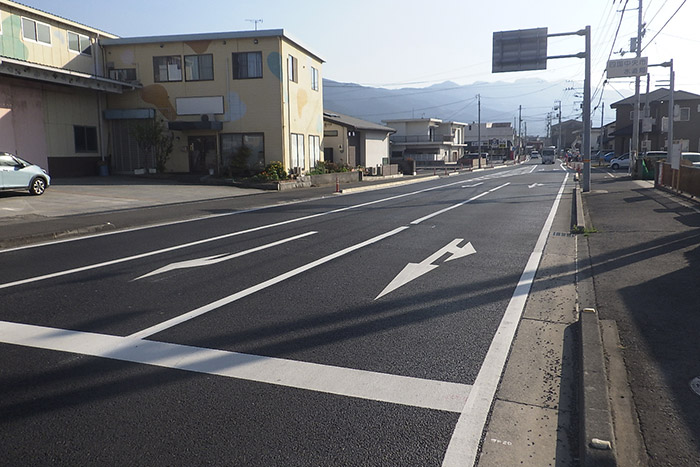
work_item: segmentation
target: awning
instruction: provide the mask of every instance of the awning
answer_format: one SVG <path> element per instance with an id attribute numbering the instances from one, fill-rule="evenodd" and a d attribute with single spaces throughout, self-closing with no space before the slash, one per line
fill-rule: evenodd
<path id="1" fill-rule="evenodd" d="M 223 122 L 215 121 L 172 121 L 168 123 L 168 129 L 177 131 L 200 130 L 214 130 L 218 131 L 223 129 Z"/>

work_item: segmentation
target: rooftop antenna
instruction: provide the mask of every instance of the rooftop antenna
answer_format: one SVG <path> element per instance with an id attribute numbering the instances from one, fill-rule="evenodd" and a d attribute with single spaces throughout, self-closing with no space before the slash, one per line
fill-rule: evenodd
<path id="1" fill-rule="evenodd" d="M 262 23 L 263 21 L 263 19 L 246 19 L 245 21 L 251 22 L 254 23 L 255 27 L 255 31 L 259 30 L 258 29 L 258 23 Z"/>

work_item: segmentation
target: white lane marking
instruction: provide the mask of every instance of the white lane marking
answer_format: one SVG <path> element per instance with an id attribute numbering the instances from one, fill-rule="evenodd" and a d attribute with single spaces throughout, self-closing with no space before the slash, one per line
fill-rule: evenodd
<path id="1" fill-rule="evenodd" d="M 464 405 L 471 389 L 470 385 L 394 375 L 284 359 L 182 345 L 135 339 L 117 336 L 67 330 L 0 321 L 0 341 L 4 343 L 65 352 L 220 376 L 365 399 L 459 413 Z"/>
<path id="2" fill-rule="evenodd" d="M 470 241 L 463 247 L 456 246 L 464 240 L 460 238 L 454 240 L 424 260 L 420 263 L 408 263 L 404 268 L 385 288 L 375 299 L 376 300 L 440 266 L 431 264 L 450 252 L 450 256 L 444 260 L 446 262 L 465 257 L 472 254 L 477 253 Z"/>
<path id="3" fill-rule="evenodd" d="M 485 182 L 481 182 L 471 185 L 463 185 L 462 188 L 470 188 L 479 186 L 483 184 Z"/>
<path id="4" fill-rule="evenodd" d="M 554 218 L 569 176 L 567 172 L 536 243 L 496 332 L 454 431 L 443 460 L 443 467 L 474 465 L 485 424 L 510 348 L 544 250 Z"/>
<path id="5" fill-rule="evenodd" d="M 456 208 L 460 207 L 466 204 L 482 197 L 488 194 L 496 191 L 510 184 L 509 182 L 502 185 L 482 193 L 462 202 L 458 203 L 454 205 L 435 212 L 423 217 L 413 221 L 409 224 L 414 225 L 419 224 L 426 220 L 427 220 L 444 213 Z"/>
<path id="6" fill-rule="evenodd" d="M 531 173 L 530 174 L 534 172 L 534 171 L 538 169 L 538 165 L 536 165 L 527 173 Z"/>
<path id="7" fill-rule="evenodd" d="M 340 257 L 357 250 L 380 241 L 397 234 L 409 228 L 408 226 L 403 226 L 393 230 L 379 235 L 372 238 L 329 255 L 275 277 L 256 285 L 235 293 L 203 306 L 166 321 L 130 335 L 129 338 L 135 338 L 142 339 L 160 332 L 219 308 L 259 291 L 269 287 Z"/>
<path id="8" fill-rule="evenodd" d="M 270 248 L 319 233 L 315 231 L 305 233 L 295 236 L 232 254 L 222 254 L 216 255 L 173 263 L 162 267 L 151 272 L 138 277 L 131 281 L 134 281 L 173 270 L 206 266 L 216 264 Z"/>
<path id="9" fill-rule="evenodd" d="M 451 186 L 462 182 L 454 182 L 452 183 L 428 188 L 412 192 L 380 199 L 368 202 L 310 215 L 239 231 L 170 247 L 153 251 L 131 256 L 57 272 L 2 284 L 0 284 L 0 289 L 11 287 L 86 271 L 140 259 L 177 250 L 246 234 L 316 218 L 319 217 L 342 212 L 409 196 Z M 241 212 L 251 212 L 256 210 L 240 211 Z"/>
<path id="10" fill-rule="evenodd" d="M 539 183 L 535 183 L 527 186 L 529 187 L 527 188 L 533 188 L 541 186 L 544 186 L 544 184 Z"/>

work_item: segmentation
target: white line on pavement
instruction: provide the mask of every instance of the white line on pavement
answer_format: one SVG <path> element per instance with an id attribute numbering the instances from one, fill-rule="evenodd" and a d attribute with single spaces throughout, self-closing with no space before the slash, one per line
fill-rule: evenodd
<path id="1" fill-rule="evenodd" d="M 482 193 L 462 202 L 458 203 L 454 205 L 435 212 L 423 217 L 413 221 L 409 224 L 414 225 L 419 224 L 424 221 L 464 205 L 475 200 L 506 186 L 510 184 L 509 182 L 502 185 Z"/>
<path id="2" fill-rule="evenodd" d="M 221 307 L 276 284 L 349 253 L 397 234 L 409 228 L 408 226 L 400 227 L 334 253 L 292 270 L 256 285 L 235 293 L 166 321 L 130 335 L 129 337 L 141 339 L 153 335 Z"/>
<path id="3" fill-rule="evenodd" d="M 385 198 L 310 215 L 270 224 L 263 225 L 253 228 L 204 239 L 157 250 L 80 267 L 16 281 L 0 284 L 0 289 L 6 288 L 53 278 L 127 262 L 203 244 L 272 228 L 286 225 L 328 215 L 342 212 L 409 196 L 451 186 L 462 182 L 454 182 L 449 184 L 432 187 L 412 192 Z M 10 250 L 0 251 L 0 253 L 5 252 Z"/>
<path id="4" fill-rule="evenodd" d="M 569 177 L 567 172 L 533 250 L 517 285 L 488 351 L 454 431 L 443 460 L 443 467 L 464 466 L 474 465 L 486 420 L 519 322 L 544 250 L 548 236 L 566 184 Z"/>
<path id="5" fill-rule="evenodd" d="M 131 281 L 135 281 L 155 275 L 164 273 L 172 270 L 205 266 L 215 264 L 237 258 L 260 251 L 267 249 L 309 236 L 319 233 L 315 231 L 311 231 L 306 233 L 287 238 L 274 242 L 231 254 L 220 254 L 202 258 L 192 259 L 169 264 L 146 274 L 139 276 Z"/>
<path id="6" fill-rule="evenodd" d="M 365 399 L 459 413 L 464 405 L 471 389 L 470 385 L 408 377 L 340 367 L 189 346 L 136 339 L 125 337 L 67 330 L 0 321 L 0 341 L 4 343 L 65 352 L 220 376 Z"/>

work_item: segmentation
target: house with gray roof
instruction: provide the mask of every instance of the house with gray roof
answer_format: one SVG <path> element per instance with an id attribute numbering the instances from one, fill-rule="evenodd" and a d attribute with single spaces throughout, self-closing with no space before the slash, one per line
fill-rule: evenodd
<path id="1" fill-rule="evenodd" d="M 389 164 L 390 156 L 390 135 L 396 132 L 393 128 L 353 117 L 326 110 L 324 114 L 324 136 L 323 141 L 325 161 L 348 165 L 352 167 L 360 166 L 370 168 Z"/>

